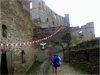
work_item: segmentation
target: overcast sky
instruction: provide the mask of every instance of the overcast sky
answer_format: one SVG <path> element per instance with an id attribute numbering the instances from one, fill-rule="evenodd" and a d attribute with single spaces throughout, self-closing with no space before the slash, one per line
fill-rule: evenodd
<path id="1" fill-rule="evenodd" d="M 44 0 L 47 6 L 48 6 L 57 13 L 62 16 L 64 16 L 64 14 L 69 14 L 70 20 L 70 25 L 73 26 L 79 26 L 84 25 L 88 22 L 94 21 L 92 22 L 94 22 L 95 30 L 95 35 L 96 37 L 100 36 L 100 0 Z"/>

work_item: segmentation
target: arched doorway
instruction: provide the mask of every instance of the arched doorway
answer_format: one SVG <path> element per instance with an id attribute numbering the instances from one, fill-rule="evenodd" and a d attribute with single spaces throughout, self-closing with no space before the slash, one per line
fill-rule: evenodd
<path id="1" fill-rule="evenodd" d="M 5 75 L 3 74 L 8 75 L 10 74 L 13 75 L 14 71 L 13 62 L 13 55 L 12 51 L 6 51 L 5 49 L 1 49 L 2 52 L 0 52 L 1 58 L 0 56 L 1 60 L 1 65 L 0 63 L 1 67 L 1 70 L 0 68 L 1 72 L 0 75 Z"/>
<path id="2" fill-rule="evenodd" d="M 63 61 L 65 61 L 66 55 L 66 48 L 68 45 L 69 44 L 62 42 L 64 43 L 60 43 L 58 40 L 57 42 L 55 42 L 52 48 L 53 48 L 52 53 L 61 52 L 63 52 Z M 57 47 L 58 47 L 58 48 L 57 49 Z"/>
<path id="3" fill-rule="evenodd" d="M 2 51 L 1 58 L 1 75 L 7 74 L 5 75 L 9 74 L 8 73 L 7 60 L 6 53 L 3 49 Z"/>

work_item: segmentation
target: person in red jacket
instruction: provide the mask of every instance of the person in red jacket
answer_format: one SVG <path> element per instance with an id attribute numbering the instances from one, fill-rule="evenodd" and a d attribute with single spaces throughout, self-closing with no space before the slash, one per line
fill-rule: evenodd
<path id="1" fill-rule="evenodd" d="M 54 59 L 54 55 L 53 53 L 50 57 L 50 64 L 51 62 L 53 73 L 54 71 L 54 66 L 52 62 L 53 57 Z"/>

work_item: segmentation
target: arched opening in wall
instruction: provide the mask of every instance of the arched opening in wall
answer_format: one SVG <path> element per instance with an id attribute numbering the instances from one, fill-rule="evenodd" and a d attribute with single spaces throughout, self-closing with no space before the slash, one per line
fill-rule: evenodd
<path id="1" fill-rule="evenodd" d="M 60 15 L 59 17 L 59 22 L 60 20 Z"/>
<path id="2" fill-rule="evenodd" d="M 1 70 L 1 75 L 6 74 L 7 75 L 8 73 L 7 61 L 6 52 L 4 50 L 0 50 L 2 51 L 1 60 L 1 66 L 0 64 Z"/>
<path id="3" fill-rule="evenodd" d="M 21 53 L 22 59 L 22 64 L 26 63 L 25 62 L 25 53 L 23 49 Z"/>
<path id="4" fill-rule="evenodd" d="M 67 45 L 67 43 L 62 43 L 58 41 L 54 41 L 56 42 L 51 44 L 53 45 L 52 48 L 51 53 L 63 52 L 62 53 L 64 54 L 61 56 L 62 60 L 66 61 L 66 59 L 67 57 L 69 61 L 69 57 L 67 55 L 67 51 L 69 55 L 68 49 L 65 48 L 69 47 Z"/>
<path id="5" fill-rule="evenodd" d="M 47 17 L 47 22 L 49 22 L 48 19 Z"/>
<path id="6" fill-rule="evenodd" d="M 2 35 L 3 37 L 7 37 L 7 29 L 6 25 L 2 25 Z"/>
<path id="7" fill-rule="evenodd" d="M 54 16 L 56 20 L 56 13 Z"/>
<path id="8" fill-rule="evenodd" d="M 52 16 L 52 12 L 51 10 L 51 14 Z"/>
<path id="9" fill-rule="evenodd" d="M 30 1 L 30 9 L 32 9 L 32 1 Z"/>
<path id="10" fill-rule="evenodd" d="M 44 2 L 42 0 L 42 6 L 44 12 Z"/>
<path id="11" fill-rule="evenodd" d="M 44 4 L 43 0 L 42 2 L 42 6 Z"/>
<path id="12" fill-rule="evenodd" d="M 79 37 L 82 38 L 83 36 L 83 31 L 80 30 L 78 33 L 79 33 Z"/>
<path id="13" fill-rule="evenodd" d="M 52 21 L 52 22 L 54 26 L 54 21 Z"/>

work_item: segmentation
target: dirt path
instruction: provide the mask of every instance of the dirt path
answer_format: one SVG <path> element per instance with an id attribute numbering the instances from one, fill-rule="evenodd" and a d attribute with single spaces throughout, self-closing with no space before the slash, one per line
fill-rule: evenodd
<path id="1" fill-rule="evenodd" d="M 63 62 L 63 58 L 61 62 L 61 68 L 60 66 L 61 71 L 57 73 L 59 74 L 57 75 L 68 75 L 75 74 L 73 75 L 78 75 L 82 74 L 78 72 L 71 67 L 66 63 Z M 52 67 L 51 65 L 48 73 L 48 75 L 51 74 L 49 75 L 54 75 L 54 72 L 52 71 Z M 62 59 L 63 57 L 63 53 L 62 52 L 58 54 Z"/>

